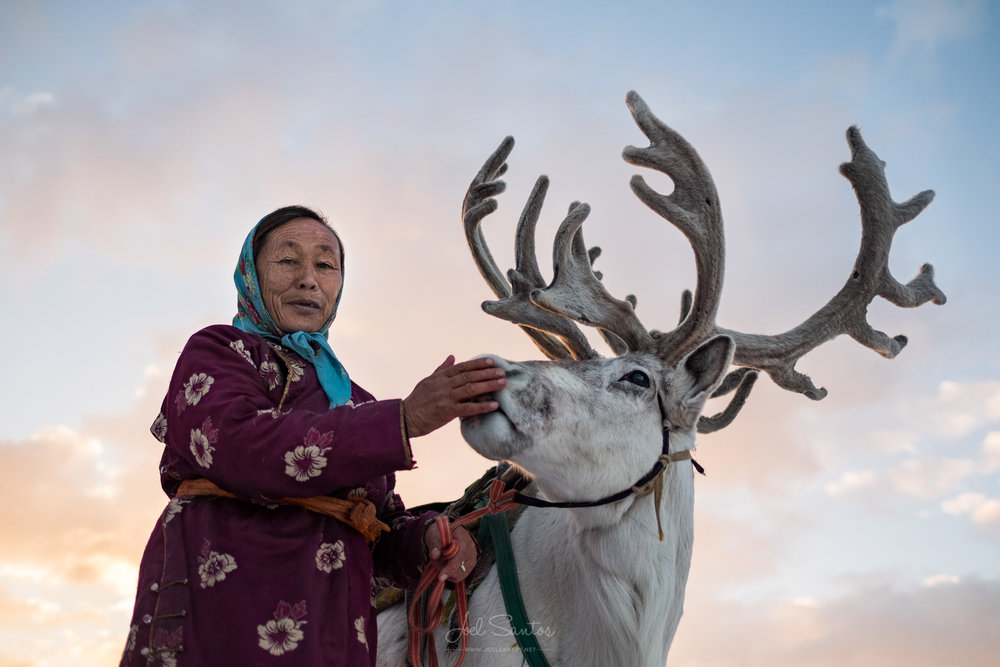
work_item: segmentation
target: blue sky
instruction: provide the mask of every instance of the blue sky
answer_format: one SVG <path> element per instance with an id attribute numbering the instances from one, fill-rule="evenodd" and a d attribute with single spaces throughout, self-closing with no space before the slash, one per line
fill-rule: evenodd
<path id="1" fill-rule="evenodd" d="M 1000 112 L 998 8 L 985 0 L 929 0 L 822 3 L 656 2 L 106 2 L 99 5 L 11 0 L 0 6 L 0 287 L 7 369 L 0 387 L 0 467 L 7 477 L 0 498 L 0 665 L 109 664 L 122 646 L 141 547 L 163 502 L 154 474 L 159 451 L 148 432 L 178 351 L 195 330 L 233 316 L 232 270 L 242 238 L 261 214 L 291 201 L 317 206 L 331 217 L 347 244 L 345 297 L 331 340 L 356 379 L 382 397 L 403 396 L 449 352 L 464 357 L 488 351 L 518 360 L 540 356 L 521 333 L 478 309 L 488 294 L 466 252 L 457 212 L 468 181 L 505 134 L 517 139 L 500 208 L 486 223 L 500 265 L 509 267 L 515 218 L 537 175 L 553 179 L 539 232 L 541 262 L 567 203 L 580 198 L 593 206 L 586 239 L 605 250 L 598 264 L 615 294 L 635 293 L 646 326 L 662 328 L 674 320 L 678 292 L 694 283 L 693 261 L 682 237 L 633 198 L 621 149 L 644 141 L 623 103 L 631 88 L 698 149 L 715 177 L 727 225 L 727 281 L 718 321 L 727 328 L 774 333 L 793 327 L 830 298 L 850 272 L 860 235 L 856 200 L 836 167 L 850 157 L 843 131 L 855 123 L 883 161 L 897 202 L 930 187 L 938 194 L 928 210 L 897 233 L 889 265 L 902 282 L 932 262 L 949 304 L 904 310 L 877 301 L 868 313 L 875 328 L 910 336 L 910 345 L 891 363 L 843 338 L 809 355 L 798 365 L 831 393 L 815 404 L 762 381 L 737 425 L 700 441 L 699 458 L 710 470 L 698 485 L 695 556 L 683 618 L 670 665 L 984 664 L 1000 647 L 1000 382 L 994 189 L 999 181 Z M 405 499 L 414 503 L 453 496 L 485 467 L 451 427 L 416 443 L 420 469 L 399 478 Z M 668 179 L 653 173 L 649 182 L 668 190 Z"/>

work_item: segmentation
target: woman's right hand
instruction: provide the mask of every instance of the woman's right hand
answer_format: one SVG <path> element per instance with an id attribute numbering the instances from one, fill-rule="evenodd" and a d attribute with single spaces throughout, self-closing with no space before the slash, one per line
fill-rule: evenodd
<path id="1" fill-rule="evenodd" d="M 480 358 L 456 364 L 454 356 L 450 355 L 430 376 L 419 382 L 407 398 L 403 400 L 404 414 L 408 436 L 415 437 L 425 435 L 443 426 L 456 417 L 467 417 L 494 411 L 499 407 L 496 401 L 477 401 L 473 399 L 502 389 L 506 384 L 504 369 L 495 368 L 495 361 L 490 358 Z"/>

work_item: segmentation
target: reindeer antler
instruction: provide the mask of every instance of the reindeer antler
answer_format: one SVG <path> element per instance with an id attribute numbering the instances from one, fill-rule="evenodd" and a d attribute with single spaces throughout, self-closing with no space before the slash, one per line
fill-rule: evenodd
<path id="1" fill-rule="evenodd" d="M 571 321 L 540 308 L 531 301 L 532 292 L 545 286 L 535 256 L 534 232 L 548 186 L 548 179 L 543 176 L 538 179 L 521 215 L 516 236 L 516 268 L 508 272 L 509 284 L 498 268 L 487 246 L 481 230 L 481 221 L 498 207 L 493 197 L 505 190 L 505 184 L 497 179 L 506 171 L 506 160 L 514 146 L 514 139 L 508 136 L 487 160 L 470 185 L 463 203 L 462 213 L 467 240 L 477 266 L 499 300 L 483 302 L 483 309 L 492 315 L 520 325 L 549 359 L 582 359 L 597 356 L 584 335 Z"/>
<path id="2" fill-rule="evenodd" d="M 662 195 L 651 188 L 640 175 L 633 176 L 629 184 L 637 197 L 653 210 L 676 226 L 687 238 L 694 251 L 698 284 L 692 303 L 684 308 L 687 312 L 678 327 L 669 333 L 657 335 L 657 353 L 668 363 L 676 363 L 687 352 L 713 333 L 723 281 L 725 248 L 722 217 L 715 185 L 710 173 L 693 147 L 680 135 L 656 118 L 638 94 L 631 90 L 625 98 L 636 123 L 651 142 L 647 148 L 626 147 L 623 152 L 624 159 L 631 164 L 648 167 L 664 173 L 674 181 L 675 187 L 671 195 Z"/>
<path id="3" fill-rule="evenodd" d="M 892 201 L 881 161 L 863 141 L 857 127 L 847 130 L 853 160 L 841 166 L 841 172 L 853 185 L 859 202 L 863 229 L 861 247 L 851 275 L 844 287 L 822 308 L 797 327 L 778 335 L 749 334 L 721 328 L 715 322 L 724 276 L 724 244 L 723 219 L 713 178 L 695 150 L 683 137 L 658 119 L 636 92 L 629 92 L 626 100 L 636 123 L 651 143 L 647 148 L 626 147 L 622 155 L 627 162 L 662 172 L 673 180 L 675 188 L 668 196 L 653 190 L 639 174 L 629 182 L 637 197 L 683 233 L 694 251 L 697 279 L 695 294 L 683 294 L 681 321 L 671 332 L 647 331 L 635 314 L 635 297 L 618 300 L 607 291 L 593 267 L 600 248 L 585 249 L 581 228 L 591 209 L 587 205 L 573 202 L 556 235 L 553 252 L 554 278 L 546 287 L 535 257 L 535 229 L 548 186 L 548 178 L 539 177 L 521 215 L 516 236 L 516 268 L 508 272 L 509 283 L 497 267 L 481 233 L 481 221 L 498 207 L 494 197 L 506 188 L 500 180 L 515 141 L 508 136 L 486 162 L 469 187 L 462 209 L 467 238 L 478 268 L 499 299 L 482 304 L 488 313 L 520 325 L 550 359 L 584 359 L 598 356 L 574 321 L 597 328 L 617 355 L 634 349 L 656 353 L 666 365 L 673 365 L 706 338 L 722 333 L 733 337 L 737 346 L 733 364 L 743 367 L 730 374 L 715 395 L 735 393 L 729 405 L 717 416 L 700 418 L 699 432 L 710 432 L 727 426 L 743 406 L 757 377 L 756 369 L 767 372 L 779 386 L 819 400 L 827 393 L 793 367 L 803 355 L 842 333 L 892 359 L 907 344 L 904 335 L 892 338 L 872 328 L 866 320 L 867 305 L 878 295 L 901 307 L 914 307 L 930 301 L 942 305 L 947 299 L 933 282 L 933 269 L 926 263 L 916 278 L 904 286 L 894 279 L 886 265 L 893 235 L 897 229 L 917 216 L 933 199 L 933 191 L 922 192 L 901 205 Z"/>
<path id="4" fill-rule="evenodd" d="M 861 246 L 852 274 L 844 286 L 829 302 L 799 326 L 779 335 L 755 335 L 720 328 L 713 322 L 723 279 L 722 220 L 712 178 L 696 153 L 684 139 L 656 118 L 637 94 L 631 91 L 627 98 L 636 122 L 652 143 L 645 149 L 626 148 L 623 154 L 626 162 L 659 170 L 674 179 L 675 191 L 666 197 L 654 191 L 638 175 L 632 179 L 632 188 L 643 202 L 682 231 L 695 250 L 698 284 L 692 310 L 676 330 L 656 337 L 662 359 L 676 360 L 705 337 L 719 332 L 733 337 L 737 345 L 734 364 L 766 371 L 779 386 L 817 400 L 826 396 L 826 390 L 815 386 L 809 377 L 795 370 L 795 364 L 804 354 L 843 333 L 888 358 L 893 358 L 907 342 L 906 336 L 890 337 L 870 326 L 866 318 L 868 304 L 878 295 L 901 307 L 914 307 L 930 301 L 942 305 L 947 298 L 934 283 L 932 266 L 925 264 L 916 278 L 904 286 L 893 278 L 887 264 L 893 235 L 898 228 L 916 217 L 934 198 L 931 190 L 921 192 L 901 205 L 891 199 L 882 161 L 864 142 L 856 126 L 846 133 L 853 160 L 842 165 L 840 171 L 853 185 L 860 205 L 863 230 Z"/>
<path id="5" fill-rule="evenodd" d="M 537 305 L 556 314 L 599 329 L 603 332 L 609 332 L 622 341 L 629 350 L 650 349 L 654 340 L 634 312 L 634 300 L 618 300 L 608 292 L 592 269 L 591 258 L 599 255 L 599 248 L 588 254 L 583 241 L 581 227 L 591 209 L 587 204 L 575 204 L 560 226 L 555 238 L 553 254 L 554 278 L 549 286 L 532 292 L 531 299 Z"/>

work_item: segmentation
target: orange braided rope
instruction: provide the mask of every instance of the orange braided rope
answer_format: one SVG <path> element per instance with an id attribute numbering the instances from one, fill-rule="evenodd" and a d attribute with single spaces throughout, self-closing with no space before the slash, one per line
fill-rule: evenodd
<path id="1" fill-rule="evenodd" d="M 410 661 L 413 667 L 421 667 L 421 641 L 426 637 L 428 652 L 428 667 L 439 667 L 433 634 L 444 618 L 443 594 L 446 582 L 438 579 L 441 570 L 434 563 L 429 563 L 422 575 L 408 613 Z M 459 546 L 453 535 L 453 529 L 478 520 L 485 515 L 505 512 L 517 506 L 513 498 L 516 493 L 515 488 L 504 492 L 504 483 L 494 479 L 490 488 L 489 499 L 485 507 L 473 511 L 451 522 L 446 516 L 438 516 L 436 520 L 442 542 L 440 559 L 447 561 L 458 552 Z M 461 650 L 456 667 L 460 667 L 468 650 L 469 632 L 468 605 L 465 581 L 455 583 L 454 592 L 461 636 Z M 426 593 L 426 624 L 420 624 L 420 600 Z"/>

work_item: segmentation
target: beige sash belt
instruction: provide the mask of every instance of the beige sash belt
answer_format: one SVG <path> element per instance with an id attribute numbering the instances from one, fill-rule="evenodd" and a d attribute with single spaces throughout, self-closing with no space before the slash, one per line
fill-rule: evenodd
<path id="1" fill-rule="evenodd" d="M 283 498 L 272 501 L 281 505 L 292 505 L 302 507 L 310 511 L 334 518 L 346 524 L 361 533 L 369 543 L 373 543 L 382 532 L 389 532 L 389 527 L 377 518 L 375 505 L 367 499 L 356 497 L 341 499 L 328 496 L 315 496 L 300 498 Z M 217 496 L 238 499 L 234 494 L 224 490 L 209 480 L 202 478 L 183 480 L 175 496 Z"/>

